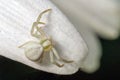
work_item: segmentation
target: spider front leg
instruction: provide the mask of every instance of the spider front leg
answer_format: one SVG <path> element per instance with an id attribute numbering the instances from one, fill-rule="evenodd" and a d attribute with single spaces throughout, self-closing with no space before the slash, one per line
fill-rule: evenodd
<path id="1" fill-rule="evenodd" d="M 29 41 L 17 47 L 20 48 L 21 48 L 26 45 L 30 43 L 32 43 L 39 44 L 37 42 L 33 41 Z"/>
<path id="2" fill-rule="evenodd" d="M 38 38 L 42 38 L 40 37 L 44 36 L 44 32 L 41 30 L 39 29 L 42 29 L 37 26 L 40 24 L 46 25 L 45 24 L 44 22 L 34 22 L 32 26 L 31 33 L 32 36 Z"/>
<path id="3" fill-rule="evenodd" d="M 71 63 L 75 61 L 72 60 L 68 60 L 61 58 L 58 54 L 58 53 L 55 48 L 52 48 L 52 50 L 57 59 L 63 61 L 67 63 Z"/>
<path id="4" fill-rule="evenodd" d="M 33 37 L 35 37 L 39 39 L 39 38 L 44 38 L 46 35 L 45 35 L 44 31 L 41 30 L 41 28 L 38 27 L 38 24 L 46 24 L 44 22 L 42 22 L 40 20 L 43 14 L 47 13 L 47 12 L 51 11 L 52 9 L 48 9 L 39 14 L 39 16 L 38 16 L 37 21 L 33 23 L 33 25 L 32 25 L 31 34 Z M 37 29 L 35 30 L 35 29 Z M 39 33 L 41 33 L 39 34 Z M 40 35 L 40 34 L 42 34 Z M 35 32 L 35 33 L 34 32 Z"/>
<path id="5" fill-rule="evenodd" d="M 44 14 L 52 10 L 53 9 L 48 9 L 39 14 L 38 19 L 37 17 L 37 22 L 39 22 L 43 14 Z"/>

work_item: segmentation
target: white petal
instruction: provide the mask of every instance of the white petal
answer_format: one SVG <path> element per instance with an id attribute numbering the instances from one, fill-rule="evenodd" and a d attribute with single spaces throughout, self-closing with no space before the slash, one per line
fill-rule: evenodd
<path id="1" fill-rule="evenodd" d="M 119 4 L 113 0 L 52 0 L 68 17 L 72 18 L 74 17 L 75 19 L 85 23 L 89 25 L 88 27 L 90 27 L 101 36 L 107 39 L 114 39 L 118 37 L 119 35 L 120 26 L 119 21 L 120 21 L 119 17 L 120 19 L 119 8 Z M 63 6 L 64 5 L 66 6 Z"/>
<path id="2" fill-rule="evenodd" d="M 81 21 L 81 23 L 78 18 L 76 20 L 76 17 L 72 16 L 72 13 L 67 14 L 69 15 L 70 14 L 69 18 L 71 22 L 75 25 L 77 29 L 81 34 L 83 38 L 86 42 L 89 50 L 88 57 L 87 55 L 84 61 L 83 60 L 83 65 L 80 64 L 80 69 L 88 73 L 90 73 L 94 72 L 98 69 L 100 65 L 101 53 L 101 46 L 99 40 L 98 40 L 96 35 L 95 35 L 93 31 L 92 33 L 92 30 L 88 27 L 86 27 L 90 25 L 88 25 L 84 22 Z"/>
<path id="3" fill-rule="evenodd" d="M 101 54 L 102 52 L 100 43 L 97 37 L 91 29 L 85 26 L 89 26 L 87 24 L 79 22 L 79 21 L 73 18 L 71 19 L 70 19 L 76 27 L 79 32 L 80 32 L 88 47 L 88 54 L 84 60 L 82 66 L 80 62 L 80 70 L 82 70 L 88 73 L 90 73 L 94 72 L 99 69 L 100 65 Z M 82 25 L 79 25 L 80 24 Z"/>
<path id="4" fill-rule="evenodd" d="M 4 56 L 13 60 L 20 62 L 36 69 L 42 70 L 48 72 L 59 74 L 70 74 L 74 73 L 79 69 L 79 65 L 85 57 L 87 53 L 87 48 L 84 41 L 83 40 L 80 35 L 76 30 L 74 27 L 62 13 L 48 0 L 0 0 L 0 42 L 0 55 Z M 72 60 L 74 60 L 74 62 L 69 64 L 65 64 L 65 66 L 61 68 L 58 67 L 50 63 L 49 62 L 49 58 L 47 54 L 42 64 L 38 64 L 32 61 L 31 61 L 25 57 L 24 50 L 17 47 L 24 43 L 31 40 L 34 41 L 38 41 L 30 35 L 30 30 L 33 23 L 41 12 L 49 8 L 52 8 L 52 13 L 51 11 L 50 19 L 48 19 L 47 25 L 48 25 L 45 30 L 53 39 L 55 44 L 55 47 L 60 55 L 61 56 L 64 58 Z"/>
<path id="5" fill-rule="evenodd" d="M 84 27 L 80 28 L 82 27 L 78 27 L 79 30 L 82 35 L 84 40 L 86 41 L 89 51 L 88 56 L 87 55 L 84 61 L 83 60 L 83 65 L 79 68 L 82 70 L 88 73 L 92 73 L 99 69 L 100 65 L 101 53 L 102 53 L 101 50 L 101 46 L 99 41 L 96 35 L 89 29 L 85 27 L 83 28 Z"/>

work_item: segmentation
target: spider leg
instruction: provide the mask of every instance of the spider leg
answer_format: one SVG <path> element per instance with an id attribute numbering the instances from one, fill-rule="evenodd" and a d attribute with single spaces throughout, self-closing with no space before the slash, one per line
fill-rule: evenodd
<path id="1" fill-rule="evenodd" d="M 60 57 L 58 54 L 58 53 L 55 48 L 52 48 L 52 50 L 57 59 L 63 61 L 67 63 L 72 63 L 73 61 L 74 60 L 69 60 L 69 61 Z"/>
<path id="2" fill-rule="evenodd" d="M 40 63 L 42 63 L 44 55 L 44 52 L 43 52 L 40 57 Z"/>
<path id="3" fill-rule="evenodd" d="M 38 43 L 34 41 L 29 41 L 17 47 L 20 48 L 21 48 L 25 45 L 31 43 Z"/>
<path id="4" fill-rule="evenodd" d="M 48 36 L 48 41 L 49 39 L 52 44 L 52 46 L 55 45 L 55 44 L 52 39 L 52 36 Z"/>
<path id="5" fill-rule="evenodd" d="M 52 10 L 53 9 L 46 9 L 46 10 L 40 13 L 38 17 L 36 22 L 38 23 L 40 20 L 43 14 L 44 14 Z M 44 38 L 46 38 L 46 35 L 42 29 L 38 27 L 35 28 L 39 31 L 39 32 L 41 35 L 42 40 Z"/>
<path id="6" fill-rule="evenodd" d="M 44 14 L 52 10 L 53 9 L 48 9 L 40 13 L 37 19 L 37 22 L 39 22 L 43 14 Z"/>
<path id="7" fill-rule="evenodd" d="M 43 22 L 34 22 L 32 26 L 31 33 L 32 36 L 38 38 L 42 37 L 40 35 L 41 33 L 41 35 L 45 34 L 42 32 L 44 31 L 38 31 L 38 24 L 46 24 Z M 40 34 L 37 33 L 39 32 Z M 35 31 L 35 29 L 36 29 L 36 30 Z"/>
<path id="8" fill-rule="evenodd" d="M 36 27 L 37 31 L 41 34 L 41 37 L 45 37 L 46 36 L 45 32 L 41 29 L 42 28 Z"/>
<path id="9" fill-rule="evenodd" d="M 37 18 L 37 21 L 33 23 L 33 25 L 32 25 L 31 34 L 33 37 L 35 37 L 39 39 L 39 38 L 44 38 L 46 36 L 44 32 L 42 29 L 38 27 L 38 24 L 45 24 L 44 22 L 40 22 L 40 20 L 43 14 L 45 14 L 46 12 L 51 11 L 52 9 L 48 9 L 39 14 L 38 18 Z M 38 29 L 35 31 L 35 29 Z M 40 34 L 38 34 L 38 31 Z M 40 35 L 41 34 L 41 35 Z"/>
<path id="10" fill-rule="evenodd" d="M 50 51 L 49 55 L 50 53 L 50 62 L 54 64 L 59 67 L 63 67 L 64 65 L 65 64 L 61 64 L 57 63 L 54 59 L 54 56 L 52 51 Z"/>

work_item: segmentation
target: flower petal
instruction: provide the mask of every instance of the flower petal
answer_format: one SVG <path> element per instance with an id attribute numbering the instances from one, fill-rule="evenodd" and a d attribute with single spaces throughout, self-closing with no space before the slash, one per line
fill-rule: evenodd
<path id="1" fill-rule="evenodd" d="M 80 62 L 80 70 L 82 70 L 88 73 L 90 73 L 94 72 L 99 68 L 100 64 L 101 54 L 102 53 L 101 50 L 102 52 L 101 47 L 99 40 L 98 40 L 96 35 L 95 34 L 91 29 L 88 24 L 85 24 L 87 23 L 73 16 L 74 13 L 70 12 L 72 13 L 70 13 L 67 15 L 71 22 L 74 24 L 77 29 L 81 34 L 83 38 L 87 44 L 89 52 L 88 53 L 88 57 L 87 55 L 83 62 L 83 64 L 82 66 Z M 67 14 L 67 11 L 63 11 L 66 13 Z M 60 9 L 62 10 L 65 8 Z"/>
<path id="2" fill-rule="evenodd" d="M 68 17 L 74 17 L 75 19 L 85 23 L 89 25 L 88 27 L 90 27 L 101 36 L 107 39 L 114 39 L 118 37 L 119 35 L 120 25 L 119 23 L 120 19 L 119 8 L 119 4 L 116 4 L 118 3 L 112 0 L 52 0 Z M 66 6 L 63 6 L 64 5 Z"/>
<path id="3" fill-rule="evenodd" d="M 48 0 L 6 0 L 0 0 L 0 25 L 1 23 L 0 30 L 0 55 L 4 56 L 13 60 L 20 62 L 36 69 L 42 70 L 47 72 L 59 74 L 72 74 L 78 71 L 80 62 L 82 65 L 82 61 L 85 57 L 87 53 L 87 47 L 84 41 L 74 27 L 64 15 Z M 58 51 L 59 55 L 66 59 L 75 61 L 72 63 L 66 64 L 61 68 L 58 67 L 49 62 L 49 57 L 46 53 L 46 57 L 44 57 L 44 59 L 43 63 L 37 63 L 30 60 L 25 56 L 24 51 L 24 50 L 17 47 L 24 43 L 31 40 L 33 41 L 37 41 L 37 39 L 33 38 L 30 34 L 31 27 L 33 23 L 41 12 L 49 8 L 50 8 L 52 9 L 51 15 L 50 13 L 47 24 L 47 27 L 45 27 L 45 31 L 46 31 L 48 35 L 52 36 L 52 38 L 54 41 L 56 50 Z"/>
<path id="4" fill-rule="evenodd" d="M 92 73 L 99 69 L 100 65 L 101 53 L 102 53 L 101 50 L 101 46 L 99 41 L 96 35 L 89 29 L 85 27 L 78 27 L 79 30 L 83 37 L 83 38 L 85 41 L 88 47 L 89 51 L 88 56 L 87 55 L 84 61 L 83 60 L 83 64 L 84 65 L 80 66 L 80 69 L 88 73 Z"/>
<path id="5" fill-rule="evenodd" d="M 94 32 L 93 33 L 91 29 L 87 27 L 88 25 L 84 23 L 79 22 L 78 20 L 74 19 L 74 17 L 73 17 L 69 19 L 71 20 L 70 21 L 74 24 L 76 28 L 79 32 L 79 34 L 80 32 L 82 36 L 86 43 L 88 47 L 88 54 L 84 60 L 82 65 L 81 66 L 81 62 L 79 66 L 80 66 L 80 70 L 82 70 L 88 73 L 91 73 L 96 71 L 100 67 L 100 63 L 101 55 L 102 52 L 100 43 L 97 37 Z"/>

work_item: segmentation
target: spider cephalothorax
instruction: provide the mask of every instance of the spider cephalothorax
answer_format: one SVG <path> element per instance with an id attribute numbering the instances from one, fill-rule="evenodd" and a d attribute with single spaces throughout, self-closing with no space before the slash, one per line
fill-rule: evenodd
<path id="1" fill-rule="evenodd" d="M 62 61 L 68 63 L 70 63 L 74 61 L 69 61 L 64 59 L 59 56 L 57 51 L 54 47 L 52 40 L 52 38 L 45 34 L 45 33 L 42 28 L 37 25 L 41 24 L 45 25 L 45 23 L 40 21 L 42 15 L 47 12 L 52 10 L 50 9 L 48 9 L 46 10 L 41 13 L 40 14 L 38 17 L 36 22 L 34 22 L 31 30 L 31 35 L 39 40 L 39 42 L 33 41 L 29 41 L 18 47 L 20 48 L 24 48 L 26 57 L 31 60 L 33 61 L 37 61 L 42 62 L 44 55 L 44 53 L 49 53 L 50 57 L 50 62 L 58 66 L 59 67 L 61 67 L 65 64 L 59 64 L 59 63 L 55 61 L 54 56 L 58 59 L 56 60 Z"/>

